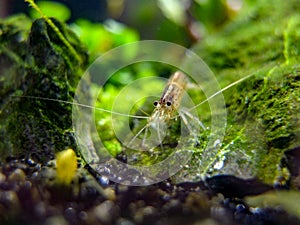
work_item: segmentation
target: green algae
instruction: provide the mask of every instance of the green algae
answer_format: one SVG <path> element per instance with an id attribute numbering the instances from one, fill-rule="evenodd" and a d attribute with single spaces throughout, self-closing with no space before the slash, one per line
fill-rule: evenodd
<path id="1" fill-rule="evenodd" d="M 287 64 L 298 63 L 300 52 L 300 34 L 299 30 L 300 24 L 300 16 L 298 15 L 293 15 L 288 21 L 287 27 L 284 34 L 284 42 L 285 44 L 284 49 L 284 53 L 285 59 Z"/>
<path id="2" fill-rule="evenodd" d="M 227 119 L 228 123 L 225 137 L 221 149 L 214 158 L 208 159 L 201 158 L 201 154 L 196 158 L 200 160 L 211 160 L 211 166 L 204 171 L 212 175 L 223 173 L 245 177 L 257 177 L 267 183 L 284 183 L 290 178 L 282 161 L 286 150 L 298 146 L 300 142 L 299 135 L 300 92 L 299 85 L 299 15 L 300 8 L 296 0 L 283 5 L 281 1 L 273 2 L 271 6 L 267 1 L 256 1 L 255 4 L 248 1 L 238 16 L 221 33 L 212 35 L 198 45 L 194 49 L 208 64 L 215 73 L 219 80 L 221 85 L 224 86 L 240 77 L 253 73 L 256 75 L 224 93 L 227 107 Z M 192 166 L 189 172 L 193 174 L 204 172 Z M 214 167 L 220 160 L 223 164 L 221 170 Z M 203 119 L 209 118 L 209 114 L 201 110 Z M 193 161 L 190 165 L 197 164 Z"/>
<path id="3" fill-rule="evenodd" d="M 52 18 L 51 20 L 56 27 L 74 48 L 80 58 L 80 62 L 74 56 L 53 29 L 44 19 L 39 19 L 34 21 L 29 30 L 30 19 L 20 16 L 15 19 L 16 23 L 10 23 L 10 20 L 6 21 L 1 21 L 1 54 L 3 85 L 7 88 L 1 93 L 2 99 L 0 119 L 1 123 L 1 155 L 2 159 L 8 156 L 31 156 L 42 162 L 46 162 L 54 156 L 54 153 L 65 149 L 69 147 L 76 148 L 71 122 L 71 105 L 61 102 L 49 101 L 38 99 L 26 98 L 21 96 L 28 96 L 57 99 L 68 101 L 72 101 L 73 94 L 82 72 L 87 63 L 87 55 L 86 50 L 72 32 L 63 24 Z M 20 24 L 27 24 L 26 29 L 20 29 Z M 7 82 L 12 78 L 14 82 Z M 12 46 L 12 40 L 16 41 Z M 18 38 L 14 37 L 18 34 Z"/>

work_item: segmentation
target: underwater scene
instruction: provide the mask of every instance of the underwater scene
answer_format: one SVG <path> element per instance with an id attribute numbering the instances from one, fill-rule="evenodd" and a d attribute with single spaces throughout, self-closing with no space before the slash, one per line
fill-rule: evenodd
<path id="1" fill-rule="evenodd" d="M 1 0 L 0 5 L 0 224 L 47 225 L 206 225 L 277 225 L 300 224 L 300 15 L 300 5 L 298 0 L 259 0 L 92 0 L 86 1 L 64 0 Z"/>

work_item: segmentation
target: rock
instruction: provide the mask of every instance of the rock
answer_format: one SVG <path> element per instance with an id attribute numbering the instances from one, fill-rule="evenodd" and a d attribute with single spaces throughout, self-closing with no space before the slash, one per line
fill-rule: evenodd
<path id="1" fill-rule="evenodd" d="M 41 99 L 33 99 L 37 97 L 63 100 L 68 102 L 72 101 L 74 90 L 83 70 L 87 64 L 87 55 L 86 50 L 72 32 L 63 24 L 52 18 L 53 23 L 57 26 L 62 34 L 76 51 L 77 57 L 75 57 L 69 49 L 47 23 L 44 19 L 39 19 L 33 22 L 30 31 L 17 24 L 28 24 L 29 19 L 23 16 L 13 21 L 0 21 L 1 31 L 0 66 L 3 71 L 1 74 L 4 79 L 1 84 L 6 88 L 1 90 L 0 137 L 1 142 L 0 149 L 2 159 L 8 156 L 14 155 L 17 156 L 21 154 L 31 157 L 38 162 L 46 162 L 53 158 L 55 152 L 62 151 L 69 147 L 76 149 L 76 144 L 71 129 L 71 105 L 56 101 L 52 101 Z M 10 82 L 12 79 L 18 82 Z"/>

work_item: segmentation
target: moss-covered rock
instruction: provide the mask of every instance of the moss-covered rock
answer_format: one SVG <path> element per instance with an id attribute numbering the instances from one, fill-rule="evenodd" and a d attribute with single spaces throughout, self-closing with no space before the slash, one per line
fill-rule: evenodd
<path id="1" fill-rule="evenodd" d="M 285 167 L 283 161 L 285 151 L 300 144 L 299 114 L 300 110 L 300 88 L 299 84 L 300 74 L 299 62 L 300 56 L 299 37 L 300 20 L 298 15 L 300 11 L 299 2 L 291 0 L 285 3 L 279 0 L 271 3 L 267 1 L 246 1 L 241 12 L 221 33 L 212 35 L 203 42 L 194 47 L 195 51 L 201 55 L 215 73 L 222 86 L 254 72 L 254 76 L 224 93 L 226 99 L 228 124 L 225 139 L 220 150 L 211 164 L 210 172 L 214 174 L 225 173 L 245 177 L 258 177 L 268 183 L 278 182 L 284 184 L 289 178 L 289 172 Z M 221 169 L 214 169 L 214 165 L 221 160 L 224 165 Z M 204 119 L 209 116 L 202 112 Z"/>
<path id="2" fill-rule="evenodd" d="M 56 31 L 43 19 L 34 20 L 29 31 L 30 20 L 23 16 L 12 19 L 4 20 L 0 21 L 1 33 L 0 40 L 1 83 L 4 87 L 1 91 L 1 109 L 0 119 L 1 141 L 0 150 L 2 159 L 7 156 L 15 155 L 34 156 L 38 161 L 46 162 L 51 158 L 55 152 L 63 150 L 69 147 L 76 148 L 75 141 L 73 137 L 71 114 L 71 105 L 61 102 L 30 98 L 28 96 L 63 100 L 64 101 L 72 101 L 72 97 L 77 83 L 82 75 L 83 70 L 87 64 L 87 55 L 86 50 L 75 36 L 65 25 L 54 19 L 52 21 L 64 37 L 76 51 L 76 56 L 63 42 Z"/>

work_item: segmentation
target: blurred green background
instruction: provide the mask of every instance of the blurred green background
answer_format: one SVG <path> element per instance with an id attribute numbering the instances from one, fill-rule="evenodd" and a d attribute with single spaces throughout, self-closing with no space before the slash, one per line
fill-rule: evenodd
<path id="1" fill-rule="evenodd" d="M 82 41 L 87 45 L 92 59 L 106 51 L 122 44 L 134 41 L 149 39 L 162 40 L 168 41 L 188 47 L 202 40 L 209 34 L 216 32 L 229 22 L 235 15 L 242 5 L 242 0 L 135 0 L 105 0 L 74 1 L 61 0 L 59 1 L 36 1 L 41 10 L 48 16 L 56 17 L 62 21 L 68 23 L 79 36 Z M 21 0 L 2 0 L 0 3 L 0 17 L 4 17 L 21 12 L 29 15 L 33 18 L 40 18 L 37 12 L 28 6 L 28 4 Z"/>

